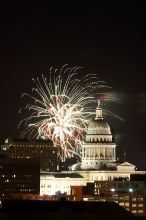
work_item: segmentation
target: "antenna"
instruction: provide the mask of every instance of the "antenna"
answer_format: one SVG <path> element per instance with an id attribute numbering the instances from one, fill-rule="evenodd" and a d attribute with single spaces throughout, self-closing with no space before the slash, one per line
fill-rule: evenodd
<path id="1" fill-rule="evenodd" d="M 126 162 L 126 155 L 127 155 L 126 151 L 126 147 L 124 147 L 124 162 Z"/>

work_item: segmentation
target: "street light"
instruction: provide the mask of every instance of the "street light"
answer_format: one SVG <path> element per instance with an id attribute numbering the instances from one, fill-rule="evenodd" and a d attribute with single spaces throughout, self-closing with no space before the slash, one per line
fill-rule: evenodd
<path id="1" fill-rule="evenodd" d="M 115 192 L 115 188 L 111 188 L 111 192 Z"/>
<path id="2" fill-rule="evenodd" d="M 132 193 L 133 191 L 133 189 L 131 188 L 129 188 L 129 192 Z"/>

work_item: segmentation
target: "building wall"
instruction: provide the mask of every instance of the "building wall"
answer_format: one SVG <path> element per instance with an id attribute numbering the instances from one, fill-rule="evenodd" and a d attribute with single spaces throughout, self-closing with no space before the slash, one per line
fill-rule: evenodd
<path id="1" fill-rule="evenodd" d="M 116 171 L 100 171 L 97 170 L 93 171 L 78 171 L 78 173 L 84 177 L 87 181 L 93 181 L 91 182 L 98 181 L 113 180 L 115 180 L 117 178 L 125 178 L 129 180 L 130 180 L 130 175 L 133 174 L 139 173 L 143 174 L 145 172 L 141 171 L 131 171 L 133 172 L 129 171 L 125 172 L 119 171 L 120 172 Z"/>
<path id="2" fill-rule="evenodd" d="M 47 175 L 41 174 L 40 179 L 40 194 L 43 195 L 54 195 L 62 193 L 60 194 L 66 193 L 64 194 L 70 195 L 71 193 L 71 186 L 85 186 L 87 181 L 82 178 L 55 178 L 52 173 L 52 175 Z"/>
<path id="3" fill-rule="evenodd" d="M 48 171 L 53 172 L 57 171 L 57 150 L 53 145 L 52 141 L 48 140 L 32 140 L 18 139 L 14 140 L 9 138 L 10 139 L 6 139 L 5 143 L 1 146 L 4 151 L 5 151 L 6 155 L 7 158 L 14 159 L 28 159 L 39 158 L 40 160 L 40 169 L 43 171 Z"/>
<path id="4" fill-rule="evenodd" d="M 95 181 L 94 184 L 94 193 L 97 194 L 98 194 L 99 190 L 107 191 L 111 191 L 112 189 L 116 192 L 125 192 L 138 193 L 145 194 L 146 192 L 146 181 L 127 181 L 120 179 L 122 180 L 116 181 Z"/>
<path id="5" fill-rule="evenodd" d="M 131 174 L 127 173 L 112 171 L 79 171 L 80 175 L 81 175 L 88 181 L 93 181 L 91 182 L 102 180 L 100 181 L 109 180 L 114 180 L 114 178 L 116 178 L 121 177 L 130 179 L 130 175 Z"/>
<path id="6" fill-rule="evenodd" d="M 0 160 L 0 193 L 2 197 L 6 197 L 10 195 L 12 193 L 38 193 L 39 195 L 40 187 L 40 165 L 38 160 L 30 159 L 2 159 L 4 160 Z"/>
<path id="7" fill-rule="evenodd" d="M 73 200 L 76 201 L 82 201 L 83 199 L 83 186 L 71 186 L 71 196 L 73 196 Z"/>

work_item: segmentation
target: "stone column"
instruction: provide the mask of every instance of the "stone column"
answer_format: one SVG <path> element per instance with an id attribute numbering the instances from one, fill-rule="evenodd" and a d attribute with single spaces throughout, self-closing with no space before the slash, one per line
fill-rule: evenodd
<path id="1" fill-rule="evenodd" d="M 95 161 L 96 153 L 96 148 L 94 146 L 94 159 Z"/>
<path id="2" fill-rule="evenodd" d="M 100 158 L 100 146 L 99 148 L 99 160 Z"/>
<path id="3" fill-rule="evenodd" d="M 114 146 L 114 161 L 116 157 L 116 150 Z"/>

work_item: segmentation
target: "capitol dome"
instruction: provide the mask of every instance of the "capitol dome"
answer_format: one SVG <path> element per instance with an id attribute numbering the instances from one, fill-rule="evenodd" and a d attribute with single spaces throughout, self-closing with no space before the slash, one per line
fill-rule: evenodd
<path id="1" fill-rule="evenodd" d="M 107 142 L 105 143 L 110 142 L 108 143 L 112 142 L 112 134 L 110 126 L 103 118 L 103 112 L 102 108 L 98 105 L 96 109 L 96 116 L 94 120 L 91 120 L 87 128 L 86 132 L 86 136 L 85 141 L 89 143 L 90 142 L 95 142 L 93 143 L 98 142 L 98 143 L 101 142 Z"/>
<path id="2" fill-rule="evenodd" d="M 109 124 L 102 119 L 97 119 L 96 121 L 96 119 L 90 123 L 87 129 L 87 134 L 99 135 L 103 134 L 101 135 L 111 135 L 111 130 Z"/>

